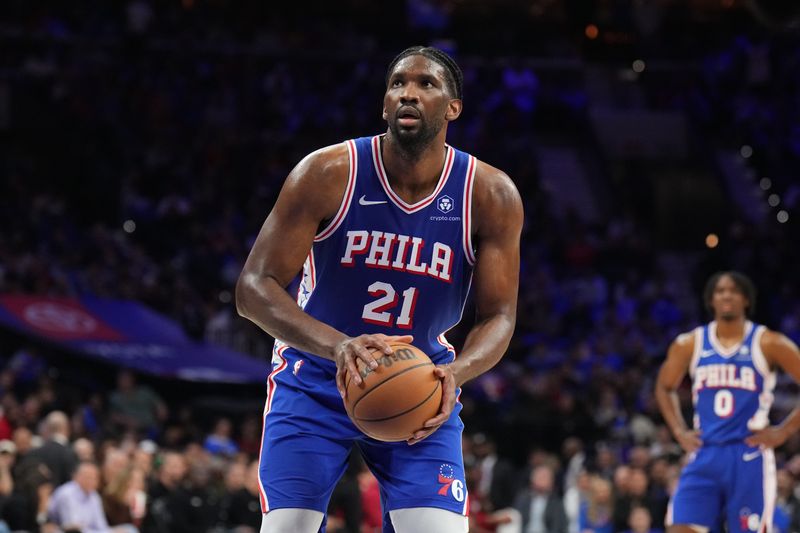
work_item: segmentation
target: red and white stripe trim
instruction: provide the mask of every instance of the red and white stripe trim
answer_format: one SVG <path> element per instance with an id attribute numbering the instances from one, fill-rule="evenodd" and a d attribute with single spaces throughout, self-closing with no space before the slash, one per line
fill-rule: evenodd
<path id="1" fill-rule="evenodd" d="M 437 185 L 434 191 L 429 195 L 420 201 L 413 204 L 408 204 L 391 189 L 384 166 L 381 154 L 379 136 L 372 137 L 373 162 L 381 184 L 389 199 L 399 208 L 408 214 L 414 213 L 430 205 L 442 191 L 446 183 L 452 169 L 455 155 L 455 150 L 448 145 L 445 145 L 447 150 L 445 158 L 445 164 Z"/>
<path id="2" fill-rule="evenodd" d="M 313 247 L 307 259 L 309 264 L 310 271 L 311 289 L 313 290 L 316 285 L 316 270 L 314 256 Z"/>
<path id="3" fill-rule="evenodd" d="M 777 483 L 776 466 L 774 452 L 772 448 L 764 448 L 762 452 L 763 484 L 763 502 L 764 504 L 761 516 L 761 522 L 758 529 L 758 533 L 769 533 L 772 531 L 773 519 L 776 503 L 777 495 Z"/>
<path id="4" fill-rule="evenodd" d="M 437 337 L 437 340 L 441 345 L 449 350 L 452 350 L 455 354 L 455 349 L 453 345 L 447 340 L 444 334 L 442 334 Z"/>
<path id="5" fill-rule="evenodd" d="M 262 513 L 266 513 L 270 510 L 264 484 L 261 478 L 261 465 L 263 458 L 263 451 L 265 430 L 267 421 L 267 417 L 271 409 L 276 386 L 274 378 L 287 367 L 287 361 L 283 356 L 284 351 L 289 347 L 277 340 L 274 351 L 274 357 L 281 361 L 278 365 L 269 375 L 267 379 L 268 389 L 263 416 L 262 431 L 260 448 L 258 473 L 259 489 L 259 496 Z"/>
<path id="6" fill-rule="evenodd" d="M 470 265 L 474 265 L 476 260 L 473 247 L 471 230 L 472 216 L 472 204 L 474 181 L 477 165 L 476 159 L 472 156 L 469 156 L 469 160 L 464 189 L 462 207 L 462 226 L 464 253 Z"/>
<path id="7" fill-rule="evenodd" d="M 344 219 L 349 209 L 352 199 L 356 181 L 358 159 L 354 140 L 347 140 L 346 144 L 348 151 L 348 156 L 350 169 L 348 179 L 347 187 L 339 209 L 329 225 L 315 236 L 314 242 L 319 242 L 327 238 L 336 231 Z"/>

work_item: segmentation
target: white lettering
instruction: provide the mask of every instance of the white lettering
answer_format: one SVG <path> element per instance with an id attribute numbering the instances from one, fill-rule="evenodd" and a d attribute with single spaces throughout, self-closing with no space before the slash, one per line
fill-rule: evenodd
<path id="1" fill-rule="evenodd" d="M 391 269 L 402 272 L 426 276 L 450 283 L 452 279 L 452 272 L 454 257 L 453 249 L 446 243 L 436 242 L 427 248 L 423 238 L 374 230 L 370 232 L 363 230 L 352 230 L 347 232 L 344 254 L 339 262 L 344 266 L 355 266 L 357 255 L 364 255 L 364 265 L 370 268 Z"/>
<path id="2" fill-rule="evenodd" d="M 369 232 L 362 230 L 356 231 L 347 231 L 347 243 L 345 253 L 341 260 L 341 264 L 348 266 L 352 266 L 354 263 L 353 255 L 365 253 L 369 242 Z"/>
<path id="3" fill-rule="evenodd" d="M 436 242 L 433 247 L 432 256 L 430 266 L 428 269 L 428 274 L 444 281 L 450 282 L 450 278 L 452 262 L 452 251 L 449 246 L 442 243 Z"/>
<path id="4" fill-rule="evenodd" d="M 754 369 L 746 367 L 741 368 L 741 388 L 748 390 L 756 390 L 756 384 L 755 373 Z"/>
<path id="5" fill-rule="evenodd" d="M 419 263 L 421 252 L 424 246 L 424 240 L 418 237 L 412 237 L 412 248 L 410 261 L 406 266 L 406 271 L 416 273 L 425 273 L 427 269 L 427 263 L 423 262 Z"/>
<path id="6" fill-rule="evenodd" d="M 407 244 L 411 238 L 406 235 L 398 235 L 396 240 L 398 244 L 395 259 L 392 264 L 392 268 L 398 270 L 404 270 L 405 266 L 405 258 L 407 251 Z"/>
<path id="7" fill-rule="evenodd" d="M 749 367 L 741 367 L 731 364 L 712 364 L 699 366 L 695 371 L 694 386 L 694 391 L 699 391 L 705 388 L 717 389 L 722 388 L 742 389 L 743 390 L 753 391 L 757 390 L 756 375 L 754 369 Z"/>
<path id="8" fill-rule="evenodd" d="M 393 233 L 385 233 L 378 231 L 372 231 L 371 235 L 372 237 L 371 241 L 372 243 L 369 255 L 365 261 L 365 264 L 389 269 L 390 263 L 391 250 L 394 245 L 396 235 Z"/>

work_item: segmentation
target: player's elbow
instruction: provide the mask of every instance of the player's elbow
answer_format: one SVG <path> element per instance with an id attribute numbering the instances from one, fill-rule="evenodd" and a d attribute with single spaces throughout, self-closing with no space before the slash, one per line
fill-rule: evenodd
<path id="1" fill-rule="evenodd" d="M 241 317 L 250 318 L 249 309 L 249 303 L 252 297 L 253 288 L 252 283 L 252 275 L 245 270 L 240 274 L 235 287 L 235 303 L 237 312 Z"/>
<path id="2" fill-rule="evenodd" d="M 675 392 L 676 392 L 676 388 L 665 382 L 663 380 L 657 379 L 654 388 L 654 393 L 656 397 L 662 396 L 666 397 Z"/>

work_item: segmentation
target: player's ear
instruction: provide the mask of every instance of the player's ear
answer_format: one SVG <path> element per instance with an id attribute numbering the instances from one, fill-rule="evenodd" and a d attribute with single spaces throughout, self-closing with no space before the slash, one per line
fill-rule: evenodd
<path id="1" fill-rule="evenodd" d="M 460 116 L 462 109 L 463 104 L 461 99 L 451 99 L 448 104 L 447 110 L 445 115 L 446 121 L 454 121 Z"/>
<path id="2" fill-rule="evenodd" d="M 385 105 L 382 110 L 382 116 L 383 120 L 388 120 L 388 115 Z"/>

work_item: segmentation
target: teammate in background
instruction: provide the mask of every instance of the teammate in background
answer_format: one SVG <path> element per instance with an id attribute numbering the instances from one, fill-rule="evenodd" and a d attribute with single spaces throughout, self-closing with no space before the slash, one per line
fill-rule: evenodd
<path id="1" fill-rule="evenodd" d="M 448 54 L 431 47 L 412 47 L 400 53 L 388 67 L 382 113 L 389 126 L 384 134 L 351 140 L 311 153 L 291 172 L 247 259 L 236 288 L 237 311 L 276 338 L 265 409 L 260 471 L 263 533 L 319 531 L 332 490 L 345 468 L 350 447 L 356 443 L 381 486 L 385 531 L 425 533 L 466 532 L 466 494 L 461 446 L 459 386 L 494 366 L 504 354 L 514 329 L 519 273 L 519 244 L 523 216 L 520 197 L 508 175 L 445 143 L 448 122 L 458 119 L 462 109 L 462 72 Z M 412 341 L 433 359 L 444 393 L 440 413 L 425 423 L 408 442 L 384 443 L 365 437 L 351 423 L 342 404 L 344 375 L 349 372 L 360 383 L 355 360 L 377 367 L 370 349 L 391 353 L 387 340 Z M 471 283 L 474 287 L 477 317 L 458 358 L 443 335 L 459 321 Z M 296 301 L 285 290 L 299 272 L 302 277 Z"/>
<path id="2" fill-rule="evenodd" d="M 796 408 L 778 425 L 770 426 L 769 415 L 778 367 L 800 382 L 800 354 L 796 345 L 785 336 L 749 321 L 755 307 L 756 291 L 751 281 L 740 272 L 718 272 L 708 280 L 703 298 L 715 320 L 675 338 L 658 376 L 655 393 L 663 417 L 678 442 L 691 456 L 682 473 L 667 516 L 668 533 L 705 533 L 725 521 L 729 532 L 770 532 L 776 498 L 776 482 L 774 448 L 784 443 L 800 426 L 800 409 Z M 688 371 L 691 377 L 694 408 L 694 428 L 689 430 L 682 416 L 676 391 Z"/>

